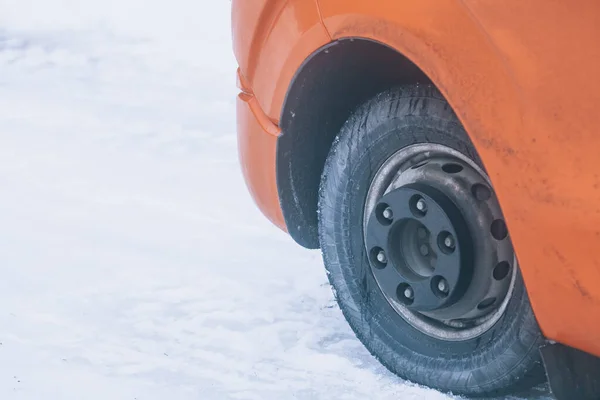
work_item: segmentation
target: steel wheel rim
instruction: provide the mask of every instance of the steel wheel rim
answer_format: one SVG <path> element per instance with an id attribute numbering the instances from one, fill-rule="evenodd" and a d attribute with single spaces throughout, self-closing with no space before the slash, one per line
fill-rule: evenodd
<path id="1" fill-rule="evenodd" d="M 466 290 L 465 299 L 460 298 L 459 306 L 453 304 L 434 310 L 417 311 L 414 304 L 408 304 L 409 298 L 402 294 L 411 295 L 405 286 L 398 286 L 395 295 L 391 293 L 388 275 L 382 275 L 381 271 L 388 267 L 377 262 L 377 254 L 373 254 L 373 243 L 389 243 L 390 238 L 394 238 L 391 227 L 386 239 L 375 240 L 372 227 L 382 225 L 381 215 L 376 209 L 383 199 L 405 202 L 403 192 L 415 189 L 414 184 L 425 182 L 434 189 L 445 192 L 453 203 L 459 203 L 459 209 L 470 217 L 467 229 L 472 234 L 481 234 L 478 229 L 487 225 L 491 235 L 493 222 L 504 219 L 488 176 L 476 163 L 461 153 L 449 147 L 437 144 L 424 143 L 409 146 L 397 151 L 384 162 L 373 178 L 366 198 L 363 216 L 363 235 L 365 247 L 371 269 L 380 290 L 393 309 L 408 323 L 423 333 L 440 340 L 453 341 L 469 340 L 482 335 L 498 322 L 503 315 L 513 293 L 518 265 L 508 234 L 500 240 L 490 239 L 484 236 L 469 240 L 477 244 L 472 269 L 474 280 Z M 420 291 L 425 287 L 420 280 L 440 276 L 423 268 L 423 264 L 414 276 L 403 267 L 398 269 L 398 257 L 388 260 L 397 269 L 404 279 L 413 279 L 408 283 L 408 288 L 413 289 L 411 285 L 418 280 Z M 461 308 L 468 308 L 472 318 L 444 318 L 438 316 L 449 312 L 448 307 L 456 307 L 455 313 Z M 507 274 L 497 283 L 494 276 L 502 261 L 509 265 Z M 473 311 L 471 302 L 481 304 L 493 298 L 496 300 L 486 307 Z M 459 172 L 437 171 L 437 165 L 441 168 L 447 165 L 458 165 Z M 497 248 L 499 262 L 494 262 L 492 256 L 478 253 L 489 253 L 489 246 Z M 402 250 L 403 263 L 409 265 L 411 258 L 406 256 L 406 251 Z M 466 198 L 466 189 L 470 190 L 475 200 Z M 384 246 L 391 253 L 397 253 L 391 245 Z M 430 240 L 428 244 L 430 251 L 437 245 Z M 406 214 L 410 205 L 401 209 L 401 214 Z M 481 284 L 491 286 L 485 290 L 480 288 Z M 476 222 L 472 221 L 474 215 L 480 215 Z M 404 238 L 398 245 L 406 247 Z M 429 198 L 435 208 L 438 204 Z M 467 235 L 460 240 L 465 243 Z M 487 187 L 490 193 L 480 188 Z M 375 223 L 376 215 L 381 220 Z M 430 290 L 435 291 L 433 282 Z M 476 206 L 469 207 L 476 200 Z M 452 188 L 456 188 L 456 193 L 452 193 Z M 483 196 L 477 189 L 483 190 Z M 401 222 L 394 220 L 394 225 Z M 499 272 L 506 272 L 504 267 Z"/>

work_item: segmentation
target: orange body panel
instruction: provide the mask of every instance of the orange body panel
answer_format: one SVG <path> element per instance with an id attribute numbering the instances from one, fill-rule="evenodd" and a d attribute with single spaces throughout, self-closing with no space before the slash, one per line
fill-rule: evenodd
<path id="1" fill-rule="evenodd" d="M 269 220 L 282 229 L 286 230 L 285 224 L 279 203 L 275 175 L 276 149 L 276 142 L 279 130 L 262 112 L 255 97 L 247 93 L 241 93 L 237 100 L 237 118 L 238 148 L 243 174 L 253 199 Z"/>
<path id="2" fill-rule="evenodd" d="M 411 60 L 425 72 L 444 94 L 465 126 L 486 166 L 502 204 L 536 316 L 545 335 L 549 338 L 600 356 L 600 265 L 595 250 L 600 248 L 600 170 L 600 113 L 595 110 L 600 104 L 600 45 L 600 3 L 593 0 L 580 0 L 576 5 L 565 1 L 427 0 L 416 1 L 358 0 L 317 0 L 297 0 L 286 1 L 262 1 L 264 8 L 289 7 L 288 11 L 278 11 L 286 24 L 257 36 L 249 33 L 262 29 L 247 28 L 248 37 L 240 33 L 236 52 L 241 68 L 266 115 L 276 123 L 291 79 L 303 60 L 328 41 L 348 37 L 361 37 L 375 40 L 394 48 Z M 263 159 L 273 157 L 270 167 L 262 160 L 265 169 L 272 168 L 273 181 L 262 196 L 276 196 L 274 148 L 268 146 L 257 150 Z M 272 198 L 260 207 L 271 218 L 281 212 Z M 236 5 L 262 2 L 234 0 L 234 14 Z M 319 15 L 323 25 L 314 24 Z M 257 174 L 249 180 L 262 179 Z"/>
<path id="3" fill-rule="evenodd" d="M 234 51 L 242 72 L 262 108 L 274 123 L 278 123 L 287 90 L 296 72 L 307 57 L 318 48 L 331 41 L 321 21 L 318 8 L 314 0 L 234 0 L 232 7 L 232 23 L 237 40 L 234 40 Z"/>

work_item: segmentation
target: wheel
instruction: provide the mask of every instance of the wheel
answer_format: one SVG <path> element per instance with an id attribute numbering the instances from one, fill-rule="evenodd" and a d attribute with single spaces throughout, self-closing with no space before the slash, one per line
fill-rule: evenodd
<path id="1" fill-rule="evenodd" d="M 359 108 L 343 126 L 329 153 L 323 173 L 319 197 L 319 237 L 326 269 L 342 312 L 359 339 L 382 364 L 404 379 L 455 394 L 480 397 L 501 395 L 525 390 L 542 382 L 545 376 L 538 351 L 544 340 L 532 311 L 498 200 L 475 149 L 449 105 L 433 86 L 414 84 L 382 93 Z"/>

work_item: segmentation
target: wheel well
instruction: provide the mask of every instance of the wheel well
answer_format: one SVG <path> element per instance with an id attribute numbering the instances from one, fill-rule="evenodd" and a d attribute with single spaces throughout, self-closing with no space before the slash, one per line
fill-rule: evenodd
<path id="1" fill-rule="evenodd" d="M 288 231 L 296 242 L 307 248 L 318 248 L 317 217 L 318 190 L 325 160 L 335 137 L 351 114 L 357 107 L 381 91 L 400 84 L 431 82 L 418 67 L 397 51 L 380 43 L 364 39 L 343 39 L 328 44 L 311 55 L 299 69 L 287 93 L 280 120 L 282 132 L 277 144 L 277 183 L 281 206 Z"/>

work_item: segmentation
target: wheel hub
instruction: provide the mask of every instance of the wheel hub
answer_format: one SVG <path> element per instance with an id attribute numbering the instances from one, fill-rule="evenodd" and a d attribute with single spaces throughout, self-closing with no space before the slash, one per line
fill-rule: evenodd
<path id="1" fill-rule="evenodd" d="M 502 315 L 511 292 L 516 268 L 514 255 L 500 207 L 485 173 L 471 160 L 454 150 L 440 145 L 424 144 L 402 149 L 390 158 L 377 173 L 368 194 L 364 219 L 365 244 L 373 276 L 386 299 L 403 318 L 425 333 L 449 340 L 464 340 L 490 328 Z"/>
<path id="2" fill-rule="evenodd" d="M 382 197 L 373 211 L 367 229 L 367 244 L 370 250 L 373 272 L 383 291 L 392 294 L 396 294 L 396 299 L 412 310 L 429 312 L 444 309 L 447 316 L 453 313 L 451 307 L 463 295 L 471 280 L 472 274 L 472 244 L 468 230 L 460 212 L 454 204 L 441 192 L 433 187 L 422 184 L 410 184 L 394 190 Z M 385 210 L 391 210 L 394 218 L 385 218 Z M 407 289 L 412 296 L 406 296 Z"/>

